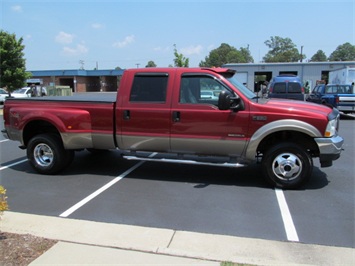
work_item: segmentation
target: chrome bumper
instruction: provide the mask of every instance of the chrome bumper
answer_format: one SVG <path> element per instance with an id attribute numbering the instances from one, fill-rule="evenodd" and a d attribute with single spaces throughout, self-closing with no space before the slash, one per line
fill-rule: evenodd
<path id="1" fill-rule="evenodd" d="M 332 161 L 336 160 L 339 158 L 343 148 L 344 141 L 342 137 L 338 136 L 335 136 L 331 138 L 315 138 L 315 140 L 319 148 L 320 153 L 319 157 L 320 159 L 321 167 L 327 167 L 332 165 Z"/>

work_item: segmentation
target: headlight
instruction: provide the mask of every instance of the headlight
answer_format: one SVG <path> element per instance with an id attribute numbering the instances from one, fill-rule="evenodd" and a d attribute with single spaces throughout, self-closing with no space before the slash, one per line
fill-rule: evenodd
<path id="1" fill-rule="evenodd" d="M 326 128 L 324 135 L 326 137 L 332 137 L 337 134 L 338 127 L 339 123 L 339 116 L 329 121 Z"/>

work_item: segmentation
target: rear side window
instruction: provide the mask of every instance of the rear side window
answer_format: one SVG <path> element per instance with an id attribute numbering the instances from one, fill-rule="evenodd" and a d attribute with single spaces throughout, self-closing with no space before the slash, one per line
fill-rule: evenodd
<path id="1" fill-rule="evenodd" d="M 136 74 L 134 78 L 130 96 L 130 102 L 149 102 L 166 103 L 166 97 L 168 78 L 168 74 L 164 73 L 157 73 L 151 74 L 144 73 L 140 74 Z"/>
<path id="2" fill-rule="evenodd" d="M 273 93 L 286 93 L 286 83 L 282 82 L 284 83 L 275 83 L 273 89 Z"/>
<path id="3" fill-rule="evenodd" d="M 327 94 L 336 94 L 338 90 L 337 87 L 338 86 L 327 86 L 326 91 Z"/>
<path id="4" fill-rule="evenodd" d="M 288 93 L 302 93 L 301 85 L 298 83 L 293 83 L 289 82 L 288 85 Z"/>

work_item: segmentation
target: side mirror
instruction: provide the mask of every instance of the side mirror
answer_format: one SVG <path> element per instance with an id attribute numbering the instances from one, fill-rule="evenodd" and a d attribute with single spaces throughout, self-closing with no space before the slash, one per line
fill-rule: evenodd
<path id="1" fill-rule="evenodd" d="M 242 110 L 244 109 L 244 105 L 242 101 L 238 96 L 234 96 L 231 92 L 224 90 L 222 91 L 221 91 L 219 95 L 218 106 L 219 110 L 227 110 L 232 109 L 230 110 L 237 111 Z"/>

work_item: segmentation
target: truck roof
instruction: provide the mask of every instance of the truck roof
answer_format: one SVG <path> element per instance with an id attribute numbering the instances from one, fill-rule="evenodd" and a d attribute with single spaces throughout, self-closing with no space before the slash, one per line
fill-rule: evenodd
<path id="1" fill-rule="evenodd" d="M 174 67 L 165 67 L 163 68 L 159 67 L 157 68 L 138 68 L 128 69 L 124 71 L 143 72 L 158 72 L 156 73 L 163 72 L 171 72 L 175 71 L 190 72 L 197 72 L 210 71 L 221 74 L 228 73 L 233 74 L 237 71 L 232 69 L 219 67 L 214 68 L 202 67 L 198 68 L 194 68 Z"/>
<path id="2" fill-rule="evenodd" d="M 299 76 L 291 75 L 281 75 L 277 76 L 273 78 L 273 82 L 301 82 L 301 80 Z"/>

